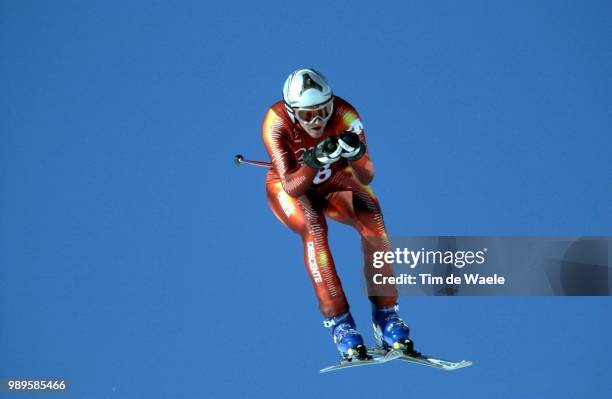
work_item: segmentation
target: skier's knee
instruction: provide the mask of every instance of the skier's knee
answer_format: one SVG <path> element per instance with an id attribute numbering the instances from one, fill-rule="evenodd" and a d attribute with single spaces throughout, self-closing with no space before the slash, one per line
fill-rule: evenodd
<path id="1" fill-rule="evenodd" d="M 307 221 L 305 223 L 302 230 L 302 237 L 304 240 L 315 237 L 321 239 L 326 239 L 328 230 L 327 224 L 323 218 L 318 217 Z"/>
<path id="2" fill-rule="evenodd" d="M 332 317 L 348 312 L 349 308 L 346 300 L 339 301 L 321 301 L 319 305 L 320 310 L 322 315 L 327 318 Z"/>

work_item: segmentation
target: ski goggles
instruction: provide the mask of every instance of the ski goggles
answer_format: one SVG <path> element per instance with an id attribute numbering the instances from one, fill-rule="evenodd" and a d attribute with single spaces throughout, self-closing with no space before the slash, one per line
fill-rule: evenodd
<path id="1" fill-rule="evenodd" d="M 332 113 L 333 109 L 333 100 L 331 100 L 319 106 L 306 108 L 294 108 L 294 113 L 296 117 L 300 122 L 304 124 L 309 125 L 315 122 L 318 117 L 322 122 L 326 122 L 330 117 Z"/>

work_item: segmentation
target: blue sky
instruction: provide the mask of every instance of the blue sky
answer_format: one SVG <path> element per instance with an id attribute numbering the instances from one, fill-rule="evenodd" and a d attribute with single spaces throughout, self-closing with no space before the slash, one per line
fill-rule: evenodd
<path id="1" fill-rule="evenodd" d="M 336 361 L 335 349 L 322 325 L 302 262 L 298 238 L 275 220 L 265 200 L 263 169 L 233 166 L 234 153 L 265 159 L 259 128 L 266 107 L 280 99 L 283 80 L 295 68 L 312 65 L 324 72 L 337 92 L 361 112 L 377 174 L 372 186 L 380 199 L 390 233 L 400 235 L 610 235 L 611 179 L 612 6 L 606 1 L 428 2 L 335 2 L 324 5 L 280 2 L 36 2 L 0 2 L 0 110 L 0 378 L 60 376 L 72 381 L 71 396 L 95 398 L 170 397 L 312 397 L 408 395 L 491 397 L 590 397 L 610 390 L 608 355 L 611 351 L 610 298 L 401 298 L 402 310 L 420 350 L 445 357 L 473 359 L 474 367 L 453 374 L 396 363 L 320 376 L 317 370 Z M 360 254 L 357 236 L 346 227 L 330 224 L 330 243 L 359 326 L 369 336 L 368 305 L 360 290 Z"/>

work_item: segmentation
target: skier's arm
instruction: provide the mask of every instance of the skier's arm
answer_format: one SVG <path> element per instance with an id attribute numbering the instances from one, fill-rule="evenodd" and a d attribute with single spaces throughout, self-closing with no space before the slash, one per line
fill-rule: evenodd
<path id="1" fill-rule="evenodd" d="M 345 131 L 341 134 L 341 138 L 344 137 L 341 144 L 344 148 L 342 156 L 347 159 L 353 170 L 354 174 L 361 183 L 367 185 L 373 180 L 374 174 L 374 167 L 369 155 L 364 131 L 359 114 L 355 108 L 343 99 L 339 106 L 342 110 L 342 118 L 346 124 Z"/>
<path id="2" fill-rule="evenodd" d="M 352 131 L 346 131 L 341 134 L 339 138 L 340 145 L 343 149 L 342 156 L 348 160 L 353 170 L 355 175 L 360 182 L 366 185 L 370 184 L 374 176 L 374 171 L 373 164 L 368 155 L 363 130 L 360 130 L 358 134 Z"/>
<path id="3" fill-rule="evenodd" d="M 369 157 L 367 150 L 366 149 L 366 153 L 359 159 L 350 163 L 356 176 L 360 182 L 366 185 L 369 185 L 373 179 L 374 175 L 374 169 L 373 164 Z M 363 140 L 363 134 L 362 137 Z"/>
<path id="4" fill-rule="evenodd" d="M 273 110 L 269 110 L 264 120 L 262 128 L 262 133 L 264 144 L 272 163 L 280 178 L 283 189 L 287 194 L 293 197 L 298 197 L 306 192 L 311 185 L 314 178 L 318 170 L 309 166 L 300 164 L 295 157 L 287 142 L 289 140 L 282 126 L 282 122 Z"/>

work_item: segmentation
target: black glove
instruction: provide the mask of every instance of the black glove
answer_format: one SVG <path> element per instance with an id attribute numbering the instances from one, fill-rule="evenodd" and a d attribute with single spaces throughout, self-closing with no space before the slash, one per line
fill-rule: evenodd
<path id="1" fill-rule="evenodd" d="M 340 159 L 340 155 L 342 151 L 337 138 L 333 137 L 327 137 L 327 138 L 315 146 L 315 147 L 308 150 L 304 153 L 303 162 L 307 165 L 315 169 L 318 169 L 325 165 L 333 163 Z"/>
<path id="2" fill-rule="evenodd" d="M 341 157 L 345 158 L 350 161 L 355 161 L 361 158 L 365 154 L 366 150 L 366 145 L 359 140 L 359 135 L 353 132 L 348 131 L 344 131 L 340 136 L 338 140 L 338 144 L 342 149 Z"/>

